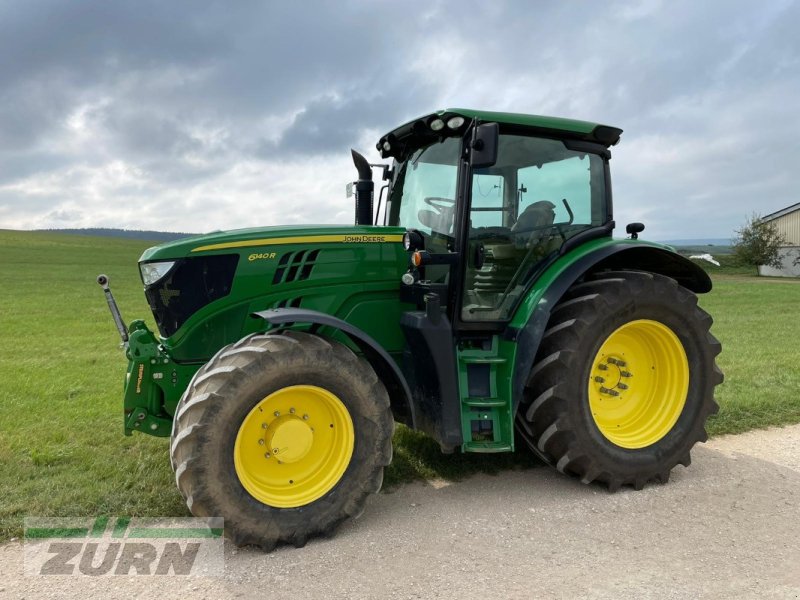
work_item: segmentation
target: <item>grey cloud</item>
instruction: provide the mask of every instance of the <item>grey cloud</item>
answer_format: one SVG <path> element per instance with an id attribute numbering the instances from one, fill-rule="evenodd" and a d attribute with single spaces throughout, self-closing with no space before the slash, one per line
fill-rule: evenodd
<path id="1" fill-rule="evenodd" d="M 19 149 L 48 143 L 55 135 L 70 136 L 64 125 L 69 115 L 91 100 L 105 97 L 108 103 L 93 124 L 104 129 L 101 140 L 117 157 L 163 163 L 169 159 L 179 164 L 183 155 L 201 151 L 188 129 L 219 123 L 227 129 L 227 149 L 235 155 L 252 149 L 258 121 L 267 115 L 297 112 L 307 106 L 281 151 L 294 152 L 303 150 L 296 134 L 318 134 L 305 147 L 331 146 L 324 128 L 332 124 L 321 120 L 322 129 L 314 129 L 310 121 L 321 106 L 312 99 L 332 93 L 360 101 L 364 96 L 373 98 L 392 85 L 388 54 L 396 54 L 401 40 L 394 32 L 408 11 L 396 6 L 392 16 L 383 8 L 369 4 L 348 8 L 326 3 L 310 10 L 304 5 L 257 3 L 201 6 L 193 2 L 179 3 L 89 2 L 78 5 L 66 1 L 34 4 L 18 2 L 6 5 L 0 21 L 0 134 L 2 141 Z M 384 116 L 405 100 L 399 93 L 378 98 Z M 351 112 L 344 102 L 339 108 L 341 115 Z M 378 27 L 390 21 L 392 28 Z"/>
<path id="2" fill-rule="evenodd" d="M 60 154 L 46 151 L 23 151 L 15 152 L 7 150 L 0 150 L 0 186 L 18 179 L 32 176 L 38 173 L 44 173 L 61 168 L 68 165 L 72 162 L 73 158 Z"/>
<path id="3" fill-rule="evenodd" d="M 419 88 L 413 80 L 406 78 L 399 82 L 392 82 L 390 90 L 377 93 L 368 89 L 351 91 L 348 98 L 338 98 L 327 95 L 309 102 L 284 131 L 276 141 L 263 143 L 259 149 L 262 156 L 271 157 L 281 153 L 293 155 L 315 155 L 336 152 L 355 145 L 363 129 L 389 130 L 389 123 L 398 124 L 402 119 L 399 115 L 408 111 L 408 107 L 418 107 L 410 114 L 417 114 L 431 110 L 435 98 L 431 91 Z M 387 116 L 387 111 L 396 113 L 394 120 Z"/>

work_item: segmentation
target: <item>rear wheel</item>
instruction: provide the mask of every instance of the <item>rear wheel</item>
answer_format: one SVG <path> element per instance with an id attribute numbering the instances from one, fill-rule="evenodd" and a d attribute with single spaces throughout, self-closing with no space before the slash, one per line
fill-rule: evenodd
<path id="1" fill-rule="evenodd" d="M 597 479 L 613 490 L 628 484 L 640 490 L 648 480 L 667 481 L 675 464 L 689 465 L 691 448 L 699 441 L 706 441 L 705 422 L 718 408 L 713 398 L 714 387 L 723 381 L 714 359 L 722 347 L 709 331 L 713 319 L 698 307 L 696 296 L 669 278 L 650 273 L 625 271 L 602 274 L 572 287 L 553 310 L 526 388 L 525 398 L 517 414 L 517 428 L 523 439 L 552 461 L 559 471 L 577 476 L 586 484 Z"/>
<path id="2" fill-rule="evenodd" d="M 303 545 L 310 537 L 331 533 L 346 517 L 357 517 L 363 510 L 367 497 L 381 488 L 384 467 L 391 462 L 393 422 L 387 392 L 368 363 L 342 344 L 303 332 L 249 336 L 223 349 L 196 374 L 178 406 L 173 425 L 171 454 L 177 485 L 194 515 L 223 517 L 226 535 L 238 545 L 257 545 L 268 550 L 282 542 Z"/>

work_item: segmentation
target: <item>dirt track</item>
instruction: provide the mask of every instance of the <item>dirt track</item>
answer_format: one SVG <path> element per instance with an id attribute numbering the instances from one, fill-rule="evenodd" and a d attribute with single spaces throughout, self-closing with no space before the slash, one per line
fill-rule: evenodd
<path id="1" fill-rule="evenodd" d="M 161 577 L 22 577 L 22 554 L 19 542 L 0 546 L 0 597 L 55 598 L 65 597 L 140 598 L 318 598 L 699 598 L 800 598 L 800 425 L 716 439 L 694 451 L 690 469 L 677 468 L 668 486 L 653 485 L 640 492 L 625 490 L 613 495 L 596 486 L 584 486 L 545 468 L 477 477 L 455 484 L 414 484 L 374 498 L 362 518 L 345 525 L 333 539 L 312 541 L 304 549 L 284 548 L 265 556 L 257 551 L 226 549 L 226 576 L 216 579 Z"/>

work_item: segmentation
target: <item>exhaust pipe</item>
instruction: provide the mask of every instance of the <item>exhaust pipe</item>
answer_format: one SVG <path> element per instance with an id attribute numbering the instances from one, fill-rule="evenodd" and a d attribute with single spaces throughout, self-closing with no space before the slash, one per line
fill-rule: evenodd
<path id="1" fill-rule="evenodd" d="M 373 225 L 373 211 L 374 183 L 372 180 L 372 170 L 366 158 L 356 151 L 351 149 L 352 156 L 359 178 L 355 185 L 355 225 Z"/>

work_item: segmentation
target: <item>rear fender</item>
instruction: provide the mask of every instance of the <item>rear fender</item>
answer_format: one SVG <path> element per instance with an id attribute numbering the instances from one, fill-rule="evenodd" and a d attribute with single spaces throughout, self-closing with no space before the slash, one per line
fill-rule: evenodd
<path id="1" fill-rule="evenodd" d="M 563 295 L 573 284 L 589 275 L 607 270 L 634 270 L 650 272 L 670 277 L 686 288 L 696 293 L 706 293 L 711 290 L 712 284 L 708 274 L 699 266 L 665 246 L 652 244 L 648 242 L 628 240 L 619 240 L 599 245 L 588 252 L 579 248 L 565 256 L 541 275 L 540 280 L 550 280 L 545 289 L 535 286 L 528 295 L 535 295 L 530 301 L 521 303 L 521 307 L 529 307 L 526 314 L 517 314 L 503 335 L 504 339 L 515 342 L 516 346 L 512 386 L 513 410 L 515 414 L 523 395 L 525 385 L 550 318 L 550 313 Z"/>

